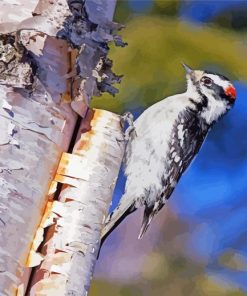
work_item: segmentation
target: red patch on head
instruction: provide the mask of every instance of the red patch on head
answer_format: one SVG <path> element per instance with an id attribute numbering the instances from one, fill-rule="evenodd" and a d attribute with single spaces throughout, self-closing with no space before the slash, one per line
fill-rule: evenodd
<path id="1" fill-rule="evenodd" d="M 236 89 L 231 85 L 229 86 L 225 89 L 225 94 L 230 97 L 234 99 L 236 99 Z"/>

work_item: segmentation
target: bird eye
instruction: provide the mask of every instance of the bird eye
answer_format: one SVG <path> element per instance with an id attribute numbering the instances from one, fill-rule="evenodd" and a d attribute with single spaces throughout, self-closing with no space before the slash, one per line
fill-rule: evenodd
<path id="1" fill-rule="evenodd" d="M 206 85 L 211 85 L 212 83 L 212 79 L 211 79 L 208 77 L 202 77 L 201 81 Z"/>

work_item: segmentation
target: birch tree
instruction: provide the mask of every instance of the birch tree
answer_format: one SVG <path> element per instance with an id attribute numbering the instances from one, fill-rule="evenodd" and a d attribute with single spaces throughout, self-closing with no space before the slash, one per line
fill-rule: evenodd
<path id="1" fill-rule="evenodd" d="M 0 1 L 0 123 L 1 127 L 0 142 L 0 295 L 55 295 L 83 295 L 87 294 L 96 258 L 102 224 L 107 212 L 123 154 L 123 138 L 119 116 L 103 110 L 88 110 L 90 98 L 105 91 L 115 94 L 117 90 L 112 84 L 120 81 L 120 77 L 111 72 L 112 62 L 107 58 L 108 48 L 107 43 L 113 41 L 116 45 L 125 46 L 119 36 L 113 33 L 122 27 L 112 21 L 116 0 L 57 1 L 45 0 L 20 1 Z"/>

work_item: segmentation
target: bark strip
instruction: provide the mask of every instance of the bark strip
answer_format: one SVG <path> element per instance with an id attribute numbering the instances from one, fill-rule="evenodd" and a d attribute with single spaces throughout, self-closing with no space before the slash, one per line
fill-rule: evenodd
<path id="1" fill-rule="evenodd" d="M 123 135 L 120 123 L 120 116 L 103 110 L 89 111 L 79 130 L 82 132 L 77 141 L 72 154 L 64 153 L 61 159 L 54 181 L 64 184 L 58 199 L 52 203 L 50 215 L 47 219 L 51 222 L 51 214 L 54 222 L 47 230 L 47 237 L 42 249 L 42 255 L 44 259 L 39 267 L 36 271 L 33 280 L 30 295 L 45 295 L 49 296 L 56 295 L 87 295 L 92 277 L 98 251 L 101 230 L 103 226 L 103 222 L 109 208 L 113 191 L 120 167 L 124 151 L 124 146 Z"/>

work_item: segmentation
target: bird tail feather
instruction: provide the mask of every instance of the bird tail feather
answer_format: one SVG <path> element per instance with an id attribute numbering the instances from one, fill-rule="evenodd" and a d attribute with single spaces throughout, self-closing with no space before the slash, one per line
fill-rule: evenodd
<path id="1" fill-rule="evenodd" d="M 104 227 L 101 234 L 101 247 L 105 240 L 114 229 L 130 214 L 136 210 L 135 205 L 134 203 L 129 204 L 124 203 L 120 203 L 118 207 L 107 217 L 105 226 Z"/>
<path id="2" fill-rule="evenodd" d="M 155 212 L 153 210 L 154 207 L 153 206 L 151 207 L 147 207 L 146 205 L 144 212 L 142 225 L 140 231 L 138 238 L 139 239 L 141 239 L 147 230 L 154 216 Z"/>
<path id="3" fill-rule="evenodd" d="M 159 211 L 163 208 L 164 204 L 160 199 L 158 202 L 156 202 L 152 205 L 148 207 L 146 204 L 144 212 L 143 220 L 140 232 L 138 238 L 139 239 L 141 239 L 147 230 L 153 218 L 158 212 Z"/>

